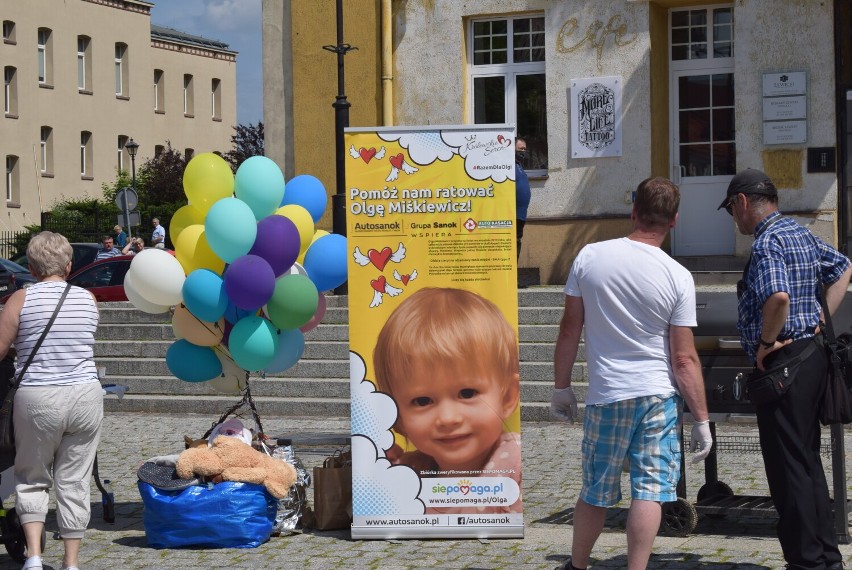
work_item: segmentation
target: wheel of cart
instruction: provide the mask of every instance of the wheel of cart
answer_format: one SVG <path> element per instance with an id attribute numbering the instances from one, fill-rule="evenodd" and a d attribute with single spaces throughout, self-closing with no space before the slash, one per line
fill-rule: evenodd
<path id="1" fill-rule="evenodd" d="M 687 499 L 679 497 L 676 501 L 664 503 L 662 507 L 661 529 L 669 536 L 684 537 L 689 535 L 696 528 L 698 520 L 698 514 L 695 508 Z"/>

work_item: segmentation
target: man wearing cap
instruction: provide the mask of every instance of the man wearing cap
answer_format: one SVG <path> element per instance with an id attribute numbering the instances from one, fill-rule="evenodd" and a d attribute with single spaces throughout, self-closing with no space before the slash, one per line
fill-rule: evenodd
<path id="1" fill-rule="evenodd" d="M 843 300 L 852 270 L 850 260 L 800 225 L 778 212 L 778 193 L 771 179 L 760 170 L 748 169 L 733 177 L 721 206 L 732 216 L 740 233 L 755 236 L 749 260 L 738 288 L 738 324 L 742 346 L 760 371 L 770 367 L 781 353 L 787 358 L 800 354 L 813 342 L 819 346 L 804 359 L 794 382 L 781 400 L 756 406 L 761 449 L 771 496 L 780 516 L 777 531 L 788 569 L 838 570 L 844 568 L 838 548 L 827 485 L 820 457 L 820 429 L 818 411 L 827 380 L 827 358 L 821 340 L 817 338 L 823 285 L 829 310 L 833 314 Z"/>

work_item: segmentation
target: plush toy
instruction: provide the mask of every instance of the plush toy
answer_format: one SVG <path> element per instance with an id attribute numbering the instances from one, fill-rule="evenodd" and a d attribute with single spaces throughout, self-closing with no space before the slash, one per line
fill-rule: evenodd
<path id="1" fill-rule="evenodd" d="M 264 485 L 271 495 L 279 499 L 286 497 L 297 478 L 295 468 L 288 463 L 273 458 L 243 442 L 239 437 L 220 435 L 214 438 L 210 447 L 195 447 L 183 451 L 177 459 L 176 470 L 179 477 L 186 478 L 198 476 L 229 481 L 238 481 Z"/>

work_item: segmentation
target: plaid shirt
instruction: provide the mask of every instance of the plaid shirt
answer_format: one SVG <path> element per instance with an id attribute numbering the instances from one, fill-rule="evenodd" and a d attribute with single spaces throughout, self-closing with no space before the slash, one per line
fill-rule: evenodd
<path id="1" fill-rule="evenodd" d="M 744 350 L 755 360 L 762 327 L 762 308 L 767 299 L 774 293 L 787 292 L 790 298 L 789 314 L 778 338 L 784 340 L 812 337 L 818 324 L 821 310 L 821 284 L 829 285 L 839 279 L 850 264 L 850 260 L 834 248 L 813 235 L 810 231 L 788 218 L 781 217 L 780 212 L 773 212 L 755 227 L 755 238 L 749 263 L 744 273 L 745 289 L 738 302 L 739 319 L 737 324 Z"/>

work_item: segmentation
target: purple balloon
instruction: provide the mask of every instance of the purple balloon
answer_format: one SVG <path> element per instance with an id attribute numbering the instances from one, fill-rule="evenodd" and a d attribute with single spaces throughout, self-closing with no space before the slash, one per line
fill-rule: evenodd
<path id="1" fill-rule="evenodd" d="M 254 311 L 262 307 L 271 297 L 275 288 L 275 275 L 269 263 L 259 256 L 249 254 L 239 257 L 230 264 L 224 274 L 224 285 L 229 298 L 233 304 L 240 308 Z"/>
<path id="2" fill-rule="evenodd" d="M 294 222 L 283 216 L 272 214 L 262 219 L 257 225 L 257 236 L 249 254 L 258 256 L 266 260 L 273 270 L 275 278 L 288 271 L 298 257 L 300 250 L 300 238 L 298 230 Z"/>

